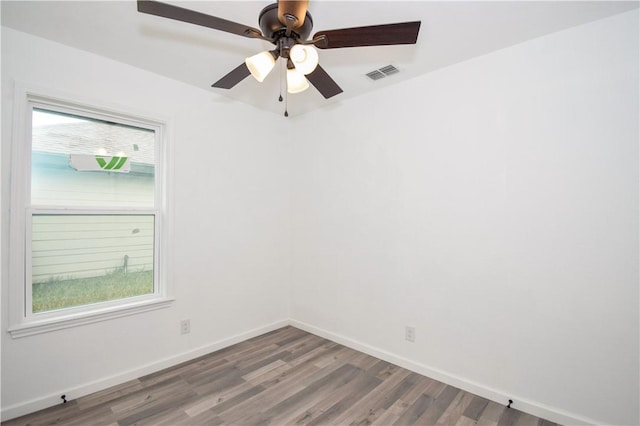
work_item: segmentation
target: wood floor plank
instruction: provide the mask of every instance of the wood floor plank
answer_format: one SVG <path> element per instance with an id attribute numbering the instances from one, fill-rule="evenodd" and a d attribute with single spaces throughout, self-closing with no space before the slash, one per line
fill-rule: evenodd
<path id="1" fill-rule="evenodd" d="M 401 400 L 398 400 L 388 409 L 381 413 L 378 413 L 378 417 L 372 421 L 371 425 L 382 426 L 394 425 L 409 406 L 410 405 Z"/>
<path id="2" fill-rule="evenodd" d="M 228 370 L 220 371 L 213 374 L 211 380 L 207 380 L 204 378 L 195 383 L 190 383 L 190 385 L 195 392 L 202 397 L 205 397 L 219 392 L 222 390 L 234 387 L 240 385 L 244 382 L 241 377 L 239 372 L 234 368 L 229 368 Z"/>
<path id="3" fill-rule="evenodd" d="M 169 425 L 167 426 L 183 425 L 187 424 L 190 420 L 189 416 L 182 410 L 173 407 L 166 410 L 159 411 L 155 414 L 141 417 L 136 419 L 134 423 L 131 423 L 131 419 L 122 419 L 119 424 L 122 425 L 130 425 L 134 424 L 137 426 L 152 426 Z M 81 426 L 86 426 L 91 423 L 85 423 Z"/>
<path id="4" fill-rule="evenodd" d="M 250 382 L 241 382 L 240 384 L 234 387 L 227 387 L 220 390 L 219 392 L 208 395 L 203 399 L 201 398 L 196 401 L 185 408 L 185 413 L 190 417 L 194 417 L 244 392 L 246 392 L 258 386 L 254 383 Z"/>
<path id="5" fill-rule="evenodd" d="M 280 346 L 286 346 L 290 344 L 291 343 L 297 342 L 301 339 L 305 337 L 306 337 L 306 333 L 300 330 L 293 328 L 291 329 L 295 331 L 288 336 L 284 338 L 278 338 L 277 342 L 276 343 Z"/>
<path id="6" fill-rule="evenodd" d="M 282 351 L 278 350 L 277 352 L 269 351 L 264 351 L 260 350 L 258 355 L 256 352 L 252 356 L 238 360 L 236 361 L 235 366 L 236 368 L 246 374 L 254 370 L 262 367 L 285 356 L 291 355 L 289 351 Z"/>
<path id="7" fill-rule="evenodd" d="M 434 380 L 424 376 L 418 375 L 419 378 L 416 383 L 406 394 L 401 397 L 401 401 L 405 402 L 407 405 L 411 405 L 416 401 L 418 397 L 424 393 L 428 395 L 427 390 L 434 386 L 437 382 Z"/>
<path id="8" fill-rule="evenodd" d="M 111 409 L 116 415 L 120 416 L 124 413 L 145 409 L 158 403 L 158 401 L 163 401 L 169 399 L 187 387 L 185 382 L 179 377 L 172 377 L 162 382 L 156 383 L 152 385 L 131 393 L 115 401 L 111 405 Z"/>
<path id="9" fill-rule="evenodd" d="M 284 364 L 275 368 L 265 372 L 262 374 L 248 378 L 247 381 L 256 384 L 261 384 L 275 380 L 279 377 L 283 377 L 286 376 L 287 372 L 292 369 L 291 365 L 285 362 Z"/>
<path id="10" fill-rule="evenodd" d="M 134 392 L 141 390 L 144 386 L 138 379 L 134 379 L 108 389 L 91 394 L 76 400 L 79 409 L 84 410 L 106 404 L 109 404 L 110 402 Z"/>
<path id="11" fill-rule="evenodd" d="M 459 394 L 460 390 L 451 386 L 446 386 L 428 406 L 426 410 L 422 414 L 415 422 L 415 424 L 426 425 L 435 425 L 438 420 L 449 406 L 454 399 Z"/>
<path id="12" fill-rule="evenodd" d="M 455 426 L 475 426 L 477 422 L 476 420 L 470 418 L 465 416 L 461 416 L 457 422 L 456 421 Z"/>
<path id="13" fill-rule="evenodd" d="M 274 344 L 281 347 L 287 345 L 288 343 L 307 336 L 309 334 L 295 327 L 288 326 L 263 335 L 261 335 L 248 340 L 255 348 L 261 348 L 273 345 Z"/>
<path id="14" fill-rule="evenodd" d="M 341 398 L 328 409 L 315 419 L 307 424 L 311 425 L 317 425 L 334 424 L 334 419 L 350 407 L 354 403 L 380 384 L 381 380 L 376 377 L 371 375 L 366 372 L 362 372 L 354 381 L 353 386 L 346 386 L 342 389 L 337 391 L 336 394 L 341 393 Z"/>
<path id="15" fill-rule="evenodd" d="M 380 385 L 371 390 L 368 394 L 353 404 L 348 409 L 335 419 L 335 424 L 341 424 L 346 423 L 350 418 L 352 423 L 359 424 L 369 424 L 373 422 L 389 408 L 409 390 L 413 385 L 418 375 L 402 368 L 397 368 L 389 375 L 385 375 L 383 380 L 378 374 L 376 377 L 382 380 Z"/>
<path id="16" fill-rule="evenodd" d="M 287 345 L 280 346 L 280 351 L 287 351 L 291 353 L 291 358 L 287 361 L 290 361 L 298 357 L 303 355 L 312 350 L 324 344 L 328 343 L 328 341 L 317 336 L 312 335 L 308 335 L 295 341 L 291 342 Z"/>
<path id="17" fill-rule="evenodd" d="M 354 394 L 363 390 L 363 382 L 366 373 L 357 368 L 358 373 L 353 379 L 329 393 L 314 392 L 305 404 L 297 404 L 297 406 L 283 410 L 281 415 L 274 417 L 274 424 L 310 424 L 325 413 L 332 410 L 336 414 L 340 408 L 335 405 L 346 400 Z M 340 419 L 336 418 L 330 423 L 337 424 L 342 424 Z M 299 407 L 309 407 L 302 410 Z"/>
<path id="18" fill-rule="evenodd" d="M 514 426 L 517 422 L 520 416 L 521 412 L 515 409 L 507 408 L 503 412 L 498 422 L 498 426 Z"/>
<path id="19" fill-rule="evenodd" d="M 354 365 L 364 370 L 369 370 L 373 366 L 377 364 L 380 360 L 379 359 L 364 353 L 356 352 L 355 354 L 349 362 Z"/>
<path id="20" fill-rule="evenodd" d="M 208 410 L 194 417 L 189 419 L 184 425 L 178 425 L 181 426 L 189 426 L 191 425 L 196 426 L 205 425 L 210 426 L 225 425 L 224 421 L 218 416 L 210 410 Z M 171 426 L 176 426 L 175 424 Z"/>
<path id="21" fill-rule="evenodd" d="M 275 420 L 275 418 L 284 417 L 290 414 L 291 407 L 302 406 L 308 406 L 310 401 L 317 395 L 329 395 L 333 394 L 343 385 L 353 380 L 361 370 L 345 364 L 343 367 L 331 373 L 327 376 L 315 381 L 304 387 L 298 392 L 284 399 L 273 406 L 260 411 L 262 416 L 269 419 Z M 254 424 L 255 419 L 249 416 L 243 420 L 244 424 Z"/>
<path id="22" fill-rule="evenodd" d="M 521 412 L 515 424 L 517 426 L 538 426 L 539 420 L 539 418 L 529 414 Z"/>
<path id="23" fill-rule="evenodd" d="M 226 363 L 224 357 L 216 352 L 216 353 L 206 355 L 199 357 L 194 360 L 181 363 L 163 370 L 138 378 L 145 386 L 164 381 L 171 377 L 176 377 L 182 374 L 189 375 L 189 372 L 209 371 L 214 368 L 222 364 Z M 233 345 L 239 347 L 242 345 Z"/>
<path id="24" fill-rule="evenodd" d="M 424 393 L 429 396 L 433 397 L 435 399 L 447 386 L 446 384 L 439 381 L 438 381 L 433 380 L 425 390 Z"/>
<path id="25" fill-rule="evenodd" d="M 218 406 L 214 408 L 210 411 L 217 412 L 222 419 L 228 424 L 239 424 L 239 421 L 251 413 L 256 413 L 255 407 L 260 407 L 259 412 L 266 408 L 276 404 L 281 401 L 299 392 L 304 389 L 304 385 L 290 386 L 284 386 L 275 386 L 267 392 L 262 392 L 224 411 L 217 410 Z"/>
<path id="26" fill-rule="evenodd" d="M 199 425 L 374 425 L 539 426 L 557 426 L 553 423 L 488 400 L 315 335 L 287 326 L 223 349 L 73 401 L 2 423 L 2 426 L 53 425 L 78 426 L 170 425 L 174 426 Z"/>
<path id="27" fill-rule="evenodd" d="M 483 426 L 497 425 L 498 422 L 503 413 L 506 408 L 505 406 L 492 401 L 489 401 L 482 413 L 480 418 L 478 420 L 478 425 Z"/>
<path id="28" fill-rule="evenodd" d="M 190 419 L 196 424 L 209 424 L 210 419 L 214 418 L 222 420 L 220 416 L 220 413 L 234 408 L 255 396 L 263 392 L 265 388 L 258 386 L 253 386 L 248 389 L 232 397 L 193 417 Z"/>
<path id="29" fill-rule="evenodd" d="M 219 381 L 228 381 L 228 379 L 233 377 L 237 380 L 241 380 L 241 375 L 235 363 L 225 362 L 213 365 L 209 368 L 200 370 L 186 371 L 178 377 L 184 380 L 199 393 L 203 395 L 207 393 L 209 388 L 217 389 L 221 386 L 216 383 Z M 146 385 L 148 383 L 142 382 Z"/>
<path id="30" fill-rule="evenodd" d="M 423 394 L 417 398 L 415 402 L 408 407 L 406 409 L 398 419 L 392 424 L 397 425 L 410 425 L 417 424 L 418 421 L 424 414 L 434 403 L 434 398 L 425 394 Z M 427 424 L 426 422 L 421 424 Z"/>
<path id="31" fill-rule="evenodd" d="M 289 411 L 293 413 L 289 418 L 283 417 L 277 418 L 286 424 L 308 424 L 335 404 L 341 396 L 336 400 L 336 396 L 341 394 L 336 393 L 325 395 L 317 391 L 313 396 L 313 399 L 309 400 L 306 404 Z M 351 350 L 352 351 L 342 358 L 342 362 L 358 371 L 363 371 L 352 363 L 355 357 L 360 356 L 359 352 Z M 335 371 L 339 364 L 333 363 L 314 374 L 317 378 L 331 371 Z"/>
<path id="32" fill-rule="evenodd" d="M 340 349 L 340 345 L 336 343 L 332 342 L 326 342 L 310 351 L 298 356 L 293 358 L 288 362 L 292 367 L 296 367 L 302 364 L 312 362 L 318 358 L 326 354 L 328 350 L 336 351 Z"/>
<path id="33" fill-rule="evenodd" d="M 476 421 L 479 419 L 482 413 L 485 409 L 489 402 L 487 399 L 474 395 L 473 398 L 465 410 L 463 414 L 466 417 Z"/>
<path id="34" fill-rule="evenodd" d="M 173 413 L 188 402 L 197 399 L 197 394 L 193 391 L 189 391 L 188 387 L 184 386 L 187 382 L 178 382 L 170 389 L 162 389 L 155 393 L 150 393 L 143 403 L 138 405 L 133 409 L 118 413 L 113 410 L 118 416 L 118 423 L 123 424 L 135 424 L 145 419 L 153 417 L 157 418 L 165 415 L 169 415 Z"/>
<path id="35" fill-rule="evenodd" d="M 460 391 L 449 405 L 442 415 L 441 415 L 436 423 L 436 426 L 444 426 L 456 424 L 466 409 L 473 398 L 473 395 L 466 392 Z"/>
<path id="36" fill-rule="evenodd" d="M 312 364 L 303 364 L 297 367 L 286 370 L 280 370 L 278 374 L 274 376 L 270 374 L 263 376 L 258 384 L 268 389 L 278 385 L 281 383 L 292 383 L 298 381 L 307 381 L 311 380 L 310 378 L 316 375 L 321 375 L 324 371 Z"/>
<path id="37" fill-rule="evenodd" d="M 354 354 L 351 349 L 341 346 L 336 348 L 330 352 L 318 357 L 311 361 L 316 366 L 321 369 L 333 363 L 334 363 L 339 361 Z"/>
<path id="38" fill-rule="evenodd" d="M 277 344 L 273 343 L 272 344 L 260 347 L 255 345 L 245 348 L 240 352 L 232 352 L 223 357 L 224 359 L 230 362 L 237 362 L 240 369 L 262 358 L 266 355 L 271 355 L 275 352 L 279 351 L 281 349 Z M 240 365 L 241 361 L 243 365 Z"/>
<path id="39" fill-rule="evenodd" d="M 252 380 L 264 375 L 269 372 L 279 367 L 286 366 L 286 362 L 279 358 L 269 364 L 257 369 L 253 370 L 242 376 L 241 376 L 243 380 L 248 381 Z"/>

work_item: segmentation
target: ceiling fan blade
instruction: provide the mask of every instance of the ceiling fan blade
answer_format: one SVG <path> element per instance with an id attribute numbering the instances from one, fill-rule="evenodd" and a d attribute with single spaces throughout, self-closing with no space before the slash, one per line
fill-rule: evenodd
<path id="1" fill-rule="evenodd" d="M 214 29 L 246 37 L 251 38 L 262 38 L 262 33 L 258 29 L 247 26 L 220 18 L 180 7 L 152 0 L 137 0 L 137 6 L 139 12 L 158 16 L 189 23 Z"/>
<path id="2" fill-rule="evenodd" d="M 278 19 L 283 25 L 288 26 L 288 22 L 287 15 L 294 16 L 297 20 L 291 23 L 290 27 L 294 29 L 301 27 L 304 23 L 308 7 L 309 0 L 278 0 Z"/>
<path id="3" fill-rule="evenodd" d="M 321 94 L 327 99 L 336 95 L 343 92 L 343 91 L 331 77 L 327 73 L 319 64 L 312 73 L 305 76 Z"/>
<path id="4" fill-rule="evenodd" d="M 421 21 L 408 22 L 359 27 L 322 31 L 316 33 L 312 39 L 316 39 L 321 36 L 326 37 L 325 41 L 321 40 L 315 43 L 316 47 L 323 49 L 353 47 L 370 46 L 412 44 L 416 43 L 421 23 Z"/>
<path id="5" fill-rule="evenodd" d="M 237 67 L 212 85 L 212 87 L 220 88 L 225 89 L 231 89 L 237 84 L 251 74 L 245 63 L 244 62 Z"/>

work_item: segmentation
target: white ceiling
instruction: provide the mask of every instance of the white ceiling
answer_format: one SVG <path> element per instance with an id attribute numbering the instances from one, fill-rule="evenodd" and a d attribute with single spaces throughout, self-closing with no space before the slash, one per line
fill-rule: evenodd
<path id="1" fill-rule="evenodd" d="M 639 1 L 545 1 L 535 2 L 513 1 L 346 1 L 311 0 L 309 10 L 314 22 L 312 34 L 321 30 L 418 20 L 423 21 L 416 45 L 319 50 L 321 65 L 343 89 L 343 93 L 326 101 L 314 88 L 288 98 L 289 114 L 294 115 L 333 105 L 343 100 L 524 41 L 637 8 Z M 135 1 L 3 1 L 1 5 L 2 25 L 107 57 L 175 79 L 263 110 L 281 114 L 285 107 L 277 101 L 280 88 L 280 74 L 276 68 L 261 84 L 249 77 L 230 90 L 210 88 L 211 84 L 244 61 L 246 57 L 270 47 L 269 43 L 137 12 Z M 271 1 L 167 1 L 180 6 L 258 28 L 258 12 Z M 390 64 L 402 72 L 375 82 L 366 77 L 365 73 Z"/>

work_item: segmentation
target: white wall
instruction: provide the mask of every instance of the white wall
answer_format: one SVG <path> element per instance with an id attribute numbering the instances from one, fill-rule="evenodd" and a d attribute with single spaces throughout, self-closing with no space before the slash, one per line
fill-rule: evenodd
<path id="1" fill-rule="evenodd" d="M 289 147 L 286 138 L 267 141 L 262 135 L 262 129 L 272 121 L 272 116 L 201 90 L 87 53 L 4 28 L 2 32 L 2 254 L 2 401 L 4 418 L 32 409 L 60 402 L 59 396 L 65 392 L 68 398 L 184 359 L 283 324 L 288 317 L 289 293 L 290 226 Z M 27 86 L 54 90 L 78 101 L 87 100 L 101 106 L 118 108 L 169 120 L 173 153 L 174 273 L 176 303 L 170 308 L 41 335 L 12 339 L 7 332 L 8 307 L 7 286 L 8 185 L 14 79 Z M 191 319 L 191 333 L 182 337 L 179 332 L 179 321 L 184 318 Z"/>
<path id="2" fill-rule="evenodd" d="M 638 166 L 638 11 L 634 11 L 518 45 L 346 102 L 339 107 L 305 115 L 299 124 L 308 136 L 292 145 L 293 202 L 292 316 L 299 325 L 491 397 L 513 398 L 514 406 L 565 422 L 585 421 L 627 425 L 639 423 Z M 416 327 L 416 343 L 404 342 L 404 325 Z"/>

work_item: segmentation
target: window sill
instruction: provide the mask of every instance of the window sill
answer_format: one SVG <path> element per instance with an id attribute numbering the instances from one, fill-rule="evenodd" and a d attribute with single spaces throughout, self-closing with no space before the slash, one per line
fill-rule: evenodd
<path id="1" fill-rule="evenodd" d="M 8 331 L 13 338 L 20 338 L 64 329 L 108 320 L 155 310 L 169 307 L 173 303 L 174 299 L 169 299 L 168 298 L 141 302 L 129 305 L 106 308 L 105 309 L 75 314 L 69 316 L 30 322 L 9 327 Z"/>

